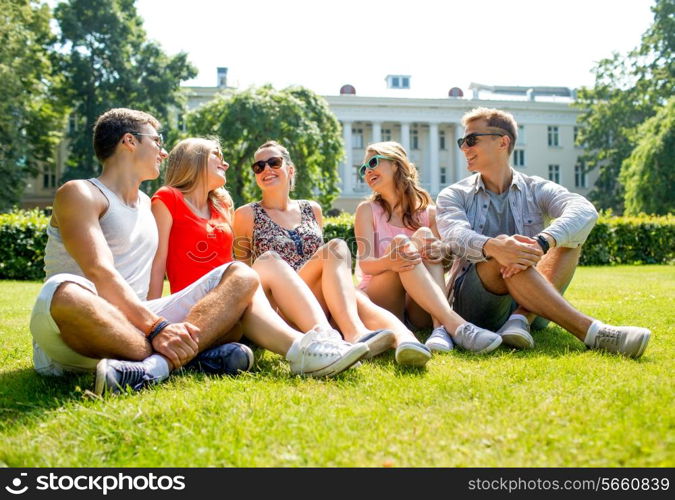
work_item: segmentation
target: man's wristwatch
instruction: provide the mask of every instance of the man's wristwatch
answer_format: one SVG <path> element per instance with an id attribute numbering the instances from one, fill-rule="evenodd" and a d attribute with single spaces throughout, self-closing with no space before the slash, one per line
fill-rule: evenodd
<path id="1" fill-rule="evenodd" d="M 543 251 L 543 255 L 547 253 L 550 247 L 548 240 L 541 234 L 538 234 L 535 238 L 538 243 Z"/>

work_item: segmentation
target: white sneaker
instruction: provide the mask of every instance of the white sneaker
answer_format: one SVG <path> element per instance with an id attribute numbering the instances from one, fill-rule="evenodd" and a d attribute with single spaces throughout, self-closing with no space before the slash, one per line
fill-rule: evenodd
<path id="1" fill-rule="evenodd" d="M 534 340 L 530 333 L 530 327 L 528 321 L 517 317 L 508 319 L 500 329 L 496 333 L 501 336 L 503 344 L 522 349 L 530 349 L 534 347 Z"/>
<path id="2" fill-rule="evenodd" d="M 629 357 L 635 358 L 639 358 L 644 352 L 650 339 L 651 331 L 645 328 L 628 326 L 621 326 L 617 327 L 603 324 L 596 333 L 591 343 L 587 345 L 592 349 L 597 349 L 619 354 Z"/>
<path id="3" fill-rule="evenodd" d="M 291 373 L 316 377 L 333 376 L 347 369 L 356 363 L 368 353 L 368 347 L 365 343 L 350 344 L 342 340 L 338 340 L 334 335 L 322 330 L 311 330 L 296 341 L 287 354 L 287 358 L 290 363 Z"/>
<path id="4" fill-rule="evenodd" d="M 481 354 L 485 354 L 490 352 L 497 348 L 502 342 L 502 338 L 495 333 L 467 322 L 459 327 L 453 339 L 456 345 L 466 350 Z"/>
<path id="5" fill-rule="evenodd" d="M 454 346 L 454 344 L 451 337 L 448 333 L 444 326 L 441 325 L 433 330 L 431 334 L 425 343 L 426 347 L 428 347 L 431 351 L 444 352 L 448 352 L 452 350 Z"/>

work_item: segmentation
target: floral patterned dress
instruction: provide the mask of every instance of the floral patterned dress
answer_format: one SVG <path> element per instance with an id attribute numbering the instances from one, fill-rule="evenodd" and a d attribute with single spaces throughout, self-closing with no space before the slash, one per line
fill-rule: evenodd
<path id="1" fill-rule="evenodd" d="M 305 200 L 300 200 L 301 222 L 295 229 L 286 229 L 273 221 L 259 202 L 253 203 L 254 221 L 252 240 L 252 253 L 254 261 L 266 251 L 274 251 L 290 265 L 297 272 L 314 254 L 323 244 L 322 232 L 309 202 Z"/>

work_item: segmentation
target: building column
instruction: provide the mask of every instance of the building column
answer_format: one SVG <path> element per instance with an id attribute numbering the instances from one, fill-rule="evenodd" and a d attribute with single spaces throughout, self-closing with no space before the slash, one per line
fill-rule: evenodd
<path id="1" fill-rule="evenodd" d="M 343 180 L 342 184 L 343 188 L 343 194 L 353 194 L 353 181 L 352 176 L 353 170 L 352 147 L 352 121 L 342 121 L 343 131 L 343 139 L 345 152 L 342 176 Z"/>
<path id="2" fill-rule="evenodd" d="M 454 131 L 455 129 L 455 135 L 453 143 L 453 147 L 455 148 L 455 152 L 454 159 L 455 157 L 454 168 L 454 182 L 457 182 L 468 175 L 468 171 L 466 168 L 466 160 L 462 151 L 457 145 L 457 139 L 463 137 L 464 131 L 464 127 L 460 124 L 455 124 Z"/>
<path id="3" fill-rule="evenodd" d="M 431 194 L 434 198 L 438 194 L 439 190 L 439 136 L 438 123 L 429 123 L 429 145 L 430 155 L 429 168 L 430 174 L 430 186 Z"/>
<path id="4" fill-rule="evenodd" d="M 410 123 L 404 122 L 400 122 L 401 130 L 401 144 L 409 155 L 410 153 Z"/>
<path id="5" fill-rule="evenodd" d="M 374 143 L 381 142 L 381 122 L 372 122 L 372 142 Z"/>

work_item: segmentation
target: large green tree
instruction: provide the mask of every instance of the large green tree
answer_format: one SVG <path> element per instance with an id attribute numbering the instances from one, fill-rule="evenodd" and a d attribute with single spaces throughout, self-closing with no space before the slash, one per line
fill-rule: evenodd
<path id="1" fill-rule="evenodd" d="M 642 37 L 641 45 L 626 55 L 616 54 L 599 62 L 594 69 L 596 82 L 593 88 L 583 88 L 579 91 L 577 104 L 586 111 L 579 117 L 580 131 L 577 141 L 586 148 L 583 159 L 588 169 L 599 168 L 599 176 L 590 197 L 599 208 L 610 208 L 619 213 L 624 209 L 624 190 L 619 174 L 624 160 L 630 156 L 636 145 L 636 128 L 660 109 L 675 90 L 675 0 L 656 0 L 652 10 L 654 14 L 654 22 Z"/>
<path id="2" fill-rule="evenodd" d="M 55 15 L 60 27 L 60 43 L 64 52 L 60 68 L 66 80 L 61 93 L 63 99 L 73 105 L 75 126 L 71 127 L 67 178 L 87 177 L 97 173 L 98 167 L 91 140 L 91 131 L 97 117 L 111 107 L 130 107 L 149 112 L 168 125 L 172 109 L 180 109 L 184 102 L 179 86 L 180 82 L 196 75 L 196 70 L 190 65 L 184 52 L 170 57 L 155 43 L 148 40 L 135 6 L 135 0 L 69 0 L 55 7 Z"/>
<path id="3" fill-rule="evenodd" d="M 276 91 L 271 85 L 234 92 L 222 93 L 206 105 L 187 115 L 186 120 L 187 134 L 194 136 L 214 136 L 220 139 L 226 160 L 230 165 L 227 175 L 228 181 L 227 186 L 237 205 L 258 199 L 259 195 L 250 166 L 255 152 L 259 145 L 269 140 L 275 140 L 287 147 L 296 166 L 295 197 L 315 199 L 327 210 L 339 193 L 339 181 L 338 164 L 344 153 L 339 123 L 323 98 L 303 87 L 292 87 Z"/>
<path id="4" fill-rule="evenodd" d="M 54 147 L 61 138 L 60 132 L 63 128 L 64 110 L 58 105 L 53 93 L 57 79 L 54 75 L 50 55 L 54 38 L 49 26 L 51 15 L 49 7 L 36 1 L 26 0 L 0 0 L 0 209 L 4 209 L 19 201 L 25 187 L 25 179 L 54 164 Z"/>
<path id="5" fill-rule="evenodd" d="M 667 214 L 675 211 L 675 96 L 652 117 L 647 120 L 637 128 L 636 146 L 629 157 L 623 163 L 621 173 L 621 181 L 625 187 L 625 213 L 631 215 L 635 215 L 640 213 Z"/>

